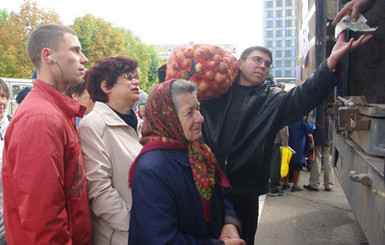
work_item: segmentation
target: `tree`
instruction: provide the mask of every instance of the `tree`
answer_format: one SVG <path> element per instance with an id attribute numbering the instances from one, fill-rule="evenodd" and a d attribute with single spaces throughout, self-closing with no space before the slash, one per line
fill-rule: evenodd
<path id="1" fill-rule="evenodd" d="M 150 64 L 150 54 L 148 50 L 146 45 L 141 41 L 139 37 L 133 35 L 133 34 L 130 30 L 124 29 L 122 27 L 121 31 L 124 33 L 125 41 L 125 47 L 124 54 L 128 56 L 132 57 L 138 60 L 140 73 L 140 83 L 139 85 L 141 89 L 148 93 L 149 92 L 148 81 L 148 75 Z"/>
<path id="2" fill-rule="evenodd" d="M 124 36 L 120 29 L 113 27 L 111 23 L 107 22 L 101 18 L 97 18 L 90 14 L 88 14 L 81 18 L 76 18 L 73 25 L 70 27 L 77 32 L 79 40 L 82 46 L 82 51 L 89 60 L 88 66 L 93 66 L 95 62 L 99 59 L 104 57 L 115 56 L 123 52 L 125 48 Z"/>
<path id="3" fill-rule="evenodd" d="M 164 63 L 155 47 L 151 45 L 152 46 L 148 46 L 148 48 L 150 55 L 150 66 L 148 76 L 149 81 L 148 82 L 148 92 L 150 92 L 154 86 L 155 87 L 158 83 L 159 82 L 158 73 L 158 68 Z"/>
<path id="4" fill-rule="evenodd" d="M 1 54 L 0 73 L 3 77 L 30 78 L 33 72 L 34 67 L 28 56 L 26 48 L 27 41 L 30 33 L 40 25 L 51 23 L 61 23 L 58 14 L 51 10 L 47 12 L 40 8 L 35 1 L 28 0 L 24 0 L 24 2 L 21 6 L 20 13 L 8 12 L 3 10 L 1 13 L 0 22 L 0 52 Z"/>

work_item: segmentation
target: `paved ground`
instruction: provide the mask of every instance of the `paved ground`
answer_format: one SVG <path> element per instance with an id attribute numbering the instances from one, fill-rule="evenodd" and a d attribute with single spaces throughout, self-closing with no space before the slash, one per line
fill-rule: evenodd
<path id="1" fill-rule="evenodd" d="M 263 196 L 260 201 L 260 208 L 263 204 L 255 244 L 262 245 L 282 245 L 286 244 L 301 245 L 321 245 L 325 244 L 332 245 L 367 245 L 366 239 L 351 210 L 350 206 L 340 185 L 337 178 L 335 178 L 335 186 L 332 192 L 327 192 L 322 189 L 319 193 L 306 190 L 299 192 L 287 192 L 287 196 L 275 197 Z M 302 171 L 300 181 L 301 186 L 308 184 L 309 172 Z M 321 186 L 323 184 L 321 174 Z"/>

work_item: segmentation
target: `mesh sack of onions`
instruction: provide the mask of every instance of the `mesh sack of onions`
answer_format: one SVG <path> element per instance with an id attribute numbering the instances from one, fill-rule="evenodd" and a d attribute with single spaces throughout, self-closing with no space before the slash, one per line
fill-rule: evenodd
<path id="1" fill-rule="evenodd" d="M 228 91 L 238 74 L 239 70 L 237 59 L 228 51 L 218 46 L 203 44 L 197 44 L 195 45 L 182 47 L 177 50 L 171 55 L 166 72 L 166 80 L 174 79 L 186 79 L 195 82 L 198 87 L 198 100 L 207 100 L 218 97 Z"/>

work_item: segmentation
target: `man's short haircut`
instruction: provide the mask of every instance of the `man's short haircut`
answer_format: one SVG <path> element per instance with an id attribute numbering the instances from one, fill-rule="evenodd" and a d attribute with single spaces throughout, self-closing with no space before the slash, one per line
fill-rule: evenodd
<path id="1" fill-rule="evenodd" d="M 87 91 L 89 92 L 90 96 L 93 101 L 108 102 L 108 95 L 104 93 L 100 86 L 101 82 L 105 80 L 107 84 L 107 88 L 112 88 L 116 83 L 118 77 L 124 73 L 132 72 L 136 70 L 138 66 L 137 60 L 131 57 L 123 56 L 116 56 L 114 57 L 110 57 L 102 58 L 97 61 L 94 66 L 88 69 L 85 73 L 84 77 L 86 85 Z"/>
<path id="2" fill-rule="evenodd" d="M 171 88 L 171 98 L 173 102 L 174 106 L 178 113 L 180 106 L 180 102 L 183 97 L 183 95 L 187 94 L 196 93 L 197 91 L 197 85 L 194 83 L 190 81 L 182 79 L 178 79 L 178 80 L 173 81 L 170 86 Z"/>
<path id="3" fill-rule="evenodd" d="M 259 51 L 264 53 L 270 56 L 271 62 L 273 62 L 272 54 L 270 50 L 264 47 L 260 46 L 252 46 L 254 47 L 250 47 L 243 51 L 240 57 L 242 60 L 246 60 L 249 55 L 254 51 Z"/>
<path id="4" fill-rule="evenodd" d="M 82 95 L 85 90 L 86 90 L 84 76 L 83 77 L 79 83 L 72 84 L 70 85 L 65 93 L 68 97 L 73 98 L 72 95 L 73 93 L 80 95 L 78 96 Z"/>
<path id="5" fill-rule="evenodd" d="M 0 87 L 6 95 L 7 100 L 9 100 L 10 96 L 10 93 L 9 88 L 5 81 L 1 78 L 0 79 Z"/>
<path id="6" fill-rule="evenodd" d="M 76 32 L 68 27 L 63 25 L 55 24 L 46 24 L 48 25 L 43 25 L 34 30 L 29 37 L 27 42 L 27 46 L 28 54 L 32 62 L 37 69 L 41 66 L 41 51 L 45 48 L 49 48 L 57 52 L 59 45 L 63 40 L 63 36 L 67 33 L 77 36 Z"/>

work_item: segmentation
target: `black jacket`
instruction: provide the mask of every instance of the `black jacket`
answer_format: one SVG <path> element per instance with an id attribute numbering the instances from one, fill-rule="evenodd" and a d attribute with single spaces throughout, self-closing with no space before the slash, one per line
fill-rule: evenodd
<path id="1" fill-rule="evenodd" d="M 303 84 L 286 93 L 279 88 L 266 86 L 266 83 L 249 91 L 241 106 L 240 115 L 232 115 L 229 120 L 237 120 L 238 127 L 234 129 L 237 132 L 234 139 L 224 139 L 221 137 L 223 123 L 229 103 L 232 101 L 232 87 L 229 91 L 218 98 L 201 102 L 202 113 L 205 119 L 203 126 L 203 141 L 209 145 L 215 154 L 223 170 L 226 174 L 233 188 L 226 193 L 230 196 L 241 197 L 254 197 L 268 192 L 269 188 L 269 182 L 270 162 L 275 136 L 282 127 L 297 121 L 319 104 L 323 102 L 340 79 L 336 72 L 330 72 L 325 61 L 317 69 L 312 76 L 307 79 Z M 231 143 L 230 152 L 221 152 L 217 142 L 220 136 L 222 140 L 229 140 Z"/>

